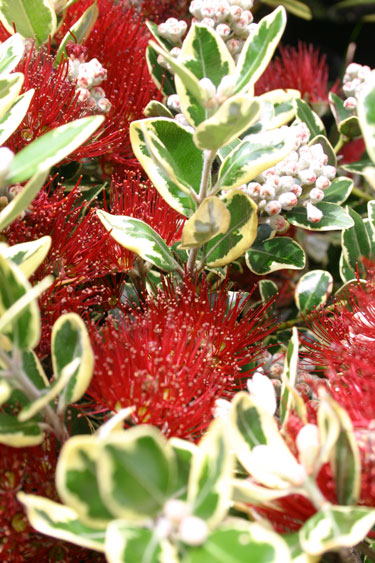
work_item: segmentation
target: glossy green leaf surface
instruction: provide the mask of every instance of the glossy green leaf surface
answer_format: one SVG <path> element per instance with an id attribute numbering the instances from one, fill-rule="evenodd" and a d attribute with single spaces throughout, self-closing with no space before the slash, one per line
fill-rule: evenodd
<path id="1" fill-rule="evenodd" d="M 323 201 L 314 205 L 323 212 L 323 217 L 319 222 L 313 223 L 307 220 L 306 209 L 301 206 L 296 207 L 292 210 L 287 212 L 286 217 L 291 224 L 302 228 L 314 231 L 326 231 L 346 229 L 353 226 L 354 222 L 352 218 L 348 215 L 346 211 L 338 205 L 333 203 L 327 203 Z"/>
<path id="2" fill-rule="evenodd" d="M 27 38 L 35 38 L 39 45 L 47 41 L 49 36 L 52 37 L 55 32 L 57 23 L 56 16 L 52 2 L 49 0 L 0 0 L 0 20 L 9 33 L 14 34 L 14 25 L 18 33 Z"/>
<path id="3" fill-rule="evenodd" d="M 313 270 L 303 275 L 298 282 L 295 291 L 295 300 L 298 310 L 304 313 L 310 311 L 314 308 L 323 305 L 327 302 L 328 298 L 332 292 L 333 284 L 333 280 L 332 276 L 329 272 L 322 270 Z"/>
<path id="4" fill-rule="evenodd" d="M 246 254 L 246 262 L 250 270 L 258 275 L 262 275 L 286 268 L 293 269 L 303 269 L 305 266 L 305 255 L 301 246 L 291 238 L 287 237 L 274 237 L 276 238 L 255 242 Z"/>

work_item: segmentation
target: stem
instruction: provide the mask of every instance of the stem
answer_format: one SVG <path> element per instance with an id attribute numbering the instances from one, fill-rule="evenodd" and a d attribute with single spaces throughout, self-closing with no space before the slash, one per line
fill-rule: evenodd
<path id="1" fill-rule="evenodd" d="M 360 189 L 355 187 L 353 187 L 351 193 L 351 194 L 355 195 L 360 198 L 365 200 L 366 201 L 371 201 L 375 198 L 374 197 L 366 193 Z"/>
<path id="2" fill-rule="evenodd" d="M 330 505 L 329 501 L 327 500 L 321 492 L 316 483 L 315 480 L 310 477 L 308 477 L 304 483 L 303 487 L 307 494 L 309 499 L 316 508 L 317 510 L 321 510 Z"/>
<path id="3" fill-rule="evenodd" d="M 14 354 L 13 363 L 6 354 L 0 349 L 0 358 L 6 365 L 14 378 L 20 386 L 22 390 L 30 401 L 33 401 L 37 399 L 41 396 L 41 392 L 32 382 L 25 373 L 22 367 L 21 357 L 19 351 L 15 356 Z M 50 405 L 45 405 L 41 410 L 47 422 L 60 442 L 65 442 L 69 436 L 62 420 L 52 408 Z"/>
<path id="4" fill-rule="evenodd" d="M 339 138 L 334 148 L 334 151 L 337 156 L 338 153 L 341 149 L 348 141 L 347 137 L 346 137 L 341 134 L 340 134 Z"/>
<path id="5" fill-rule="evenodd" d="M 198 207 L 202 203 L 207 196 L 207 191 L 211 174 L 211 170 L 213 162 L 216 156 L 216 151 L 204 150 L 204 159 L 202 175 L 201 179 L 199 192 L 197 202 Z M 187 265 L 187 271 L 190 276 L 193 274 L 198 253 L 199 247 L 190 249 Z"/>

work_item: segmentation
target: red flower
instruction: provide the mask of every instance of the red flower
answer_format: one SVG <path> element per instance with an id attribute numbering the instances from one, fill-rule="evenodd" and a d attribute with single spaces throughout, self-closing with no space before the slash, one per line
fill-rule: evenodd
<path id="1" fill-rule="evenodd" d="M 91 329 L 91 338 L 96 358 L 94 377 L 88 393 L 95 401 L 97 410 L 108 409 L 115 412 L 122 407 L 135 406 L 137 411 L 132 415 L 135 423 L 149 423 L 157 426 L 168 436 L 177 436 L 193 439 L 198 438 L 210 422 L 215 401 L 219 397 L 231 397 L 236 390 L 243 387 L 251 371 L 248 365 L 260 351 L 260 342 L 272 329 L 264 314 L 266 306 L 246 311 L 247 298 L 241 303 L 239 299 L 228 312 L 228 294 L 222 289 L 211 295 L 206 281 L 198 287 L 187 277 L 182 287 L 175 289 L 170 282 L 153 298 L 147 298 L 144 307 L 132 310 L 127 318 L 109 319 L 101 329 Z"/>
<path id="2" fill-rule="evenodd" d="M 26 561 L 38 561 L 49 562 L 60 561 L 76 563 L 83 561 L 105 561 L 101 555 L 68 543 L 45 536 L 33 530 L 28 521 L 22 506 L 16 498 L 17 493 L 22 490 L 27 493 L 40 495 L 58 501 L 54 482 L 57 454 L 56 444 L 52 436 L 40 446 L 25 448 L 13 448 L 0 444 L 0 559 L 6 563 L 22 563 Z"/>
<path id="3" fill-rule="evenodd" d="M 313 45 L 299 41 L 298 47 L 288 46 L 280 46 L 279 49 L 280 54 L 270 63 L 265 71 L 255 85 L 255 94 L 259 95 L 274 89 L 296 89 L 301 91 L 301 95 L 304 100 L 312 104 L 317 112 L 321 113 L 320 109 L 326 109 L 328 102 L 328 67 L 326 61 L 326 55 L 320 55 L 319 49 L 315 49 Z"/>

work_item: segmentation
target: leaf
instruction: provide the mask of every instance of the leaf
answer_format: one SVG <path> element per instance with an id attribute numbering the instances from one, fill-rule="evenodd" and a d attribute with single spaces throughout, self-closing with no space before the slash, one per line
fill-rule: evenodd
<path id="1" fill-rule="evenodd" d="M 85 42 L 92 30 L 99 14 L 96 0 L 95 0 L 93 4 L 87 8 L 80 18 L 72 25 L 62 40 L 57 51 L 54 65 L 57 66 L 65 55 L 66 57 L 66 45 L 69 40 L 73 41 L 76 43 L 81 44 Z"/>
<path id="2" fill-rule="evenodd" d="M 264 507 L 265 504 L 272 506 L 272 501 L 276 500 L 283 497 L 291 494 L 291 489 L 272 489 L 261 486 L 249 479 L 233 479 L 232 484 L 233 487 L 232 500 L 243 503 L 255 505 L 260 505 Z M 276 510 L 277 508 L 276 502 L 274 506 Z"/>
<path id="3" fill-rule="evenodd" d="M 38 344 L 40 337 L 40 314 L 36 299 L 33 299 L 21 312 L 18 316 L 10 319 L 4 324 L 6 312 L 31 290 L 31 286 L 19 267 L 15 265 L 12 261 L 8 260 L 0 254 L 0 333 L 4 334 L 10 338 L 12 342 L 22 349 L 29 348 L 33 348 Z"/>
<path id="4" fill-rule="evenodd" d="M 210 528 L 214 528 L 225 516 L 231 504 L 231 478 L 234 467 L 234 461 L 221 420 L 215 420 L 209 427 L 206 433 L 200 442 L 198 448 L 193 457 L 188 487 L 188 502 L 191 507 L 192 514 L 204 520 Z"/>
<path id="5" fill-rule="evenodd" d="M 50 236 L 45 236 L 34 241 L 16 244 L 12 246 L 2 249 L 0 246 L 0 254 L 14 263 L 19 266 L 26 278 L 30 278 L 40 265 L 48 254 L 52 240 Z"/>
<path id="6" fill-rule="evenodd" d="M 273 297 L 277 295 L 279 291 L 277 286 L 276 283 L 271 280 L 263 279 L 258 282 L 258 284 L 259 292 L 261 296 L 262 302 L 266 303 Z"/>
<path id="7" fill-rule="evenodd" d="M 270 6 L 275 7 L 282 5 L 292 14 L 305 20 L 312 20 L 312 13 L 308 5 L 303 2 L 299 0 L 262 0 L 263 3 Z"/>
<path id="8" fill-rule="evenodd" d="M 176 550 L 172 544 L 166 539 L 159 538 L 156 530 L 148 529 L 139 527 L 121 520 L 113 520 L 107 528 L 106 535 L 105 552 L 107 560 L 111 563 L 179 563 Z"/>
<path id="9" fill-rule="evenodd" d="M 316 135 L 308 144 L 308 146 L 312 146 L 318 144 L 320 144 L 323 149 L 324 153 L 328 156 L 328 159 L 327 164 L 328 164 L 335 167 L 337 166 L 337 160 L 335 152 L 331 144 L 325 135 Z"/>
<path id="10" fill-rule="evenodd" d="M 285 157 L 291 152 L 294 142 L 294 133 L 278 130 L 249 136 L 231 151 L 220 166 L 218 180 L 218 187 L 225 189 L 232 189 L 249 182 L 266 169 L 274 165 Z"/>
<path id="11" fill-rule="evenodd" d="M 301 94 L 300 91 L 292 89 L 276 89 L 265 93 L 257 97 L 258 101 L 262 103 L 271 103 L 274 110 L 272 116 L 265 124 L 264 129 L 269 130 L 275 129 L 290 122 L 296 116 L 296 99 L 300 98 Z"/>
<path id="12" fill-rule="evenodd" d="M 130 138 L 133 150 L 135 155 L 160 194 L 170 206 L 180 213 L 186 216 L 191 216 L 195 210 L 196 204 L 190 192 L 198 193 L 203 169 L 203 153 L 194 144 L 192 134 L 173 120 L 162 118 L 153 118 L 132 122 L 130 126 Z"/>
<path id="13" fill-rule="evenodd" d="M 35 140 L 16 154 L 13 160 L 10 171 L 6 180 L 8 184 L 23 182 L 31 177 L 40 169 L 46 170 L 57 164 L 84 143 L 95 131 L 103 122 L 104 117 L 97 115 L 79 119 L 61 126 L 52 130 Z"/>
<path id="14" fill-rule="evenodd" d="M 344 120 L 340 123 L 338 128 L 340 133 L 349 139 L 356 138 L 361 136 L 361 131 L 360 124 L 359 120 L 357 116 L 351 116 Z"/>
<path id="15" fill-rule="evenodd" d="M 146 518 L 151 518 L 159 513 L 175 486 L 176 474 L 176 467 L 172 449 L 158 430 L 146 425 L 141 425 L 122 432 L 112 433 L 105 439 L 101 441 L 101 449 L 97 460 L 99 489 L 104 503 L 112 514 L 132 522 L 142 521 Z"/>
<path id="16" fill-rule="evenodd" d="M 67 313 L 60 316 L 53 326 L 51 338 L 51 351 L 53 368 L 56 382 L 63 377 L 64 370 L 74 364 L 78 364 L 73 374 L 69 379 L 69 383 L 59 395 L 58 412 L 64 412 L 65 407 L 69 404 L 77 402 L 84 394 L 89 385 L 93 373 L 94 357 L 88 333 L 85 324 L 77 314 L 73 313 Z"/>
<path id="17" fill-rule="evenodd" d="M 12 223 L 17 217 L 23 213 L 36 196 L 39 191 L 43 186 L 48 176 L 48 170 L 38 169 L 35 173 L 23 188 L 16 196 L 0 213 L 0 232 Z"/>
<path id="18" fill-rule="evenodd" d="M 375 72 L 373 71 L 368 79 L 367 78 L 358 98 L 357 112 L 363 137 L 366 145 L 367 152 L 371 160 L 375 163 Z"/>
<path id="19" fill-rule="evenodd" d="M 373 166 L 373 162 L 368 158 L 364 157 L 361 160 L 353 163 L 347 164 L 343 164 L 342 167 L 344 170 L 350 173 L 364 175 L 366 171 L 366 168 L 371 167 Z"/>
<path id="20" fill-rule="evenodd" d="M 145 22 L 148 29 L 152 35 L 154 37 L 161 47 L 163 47 L 165 50 L 170 51 L 172 47 L 171 43 L 166 39 L 162 37 L 159 33 L 157 24 L 149 20 Z"/>
<path id="21" fill-rule="evenodd" d="M 353 187 L 353 180 L 342 176 L 334 179 L 329 187 L 324 190 L 324 202 L 340 204 L 344 203 L 349 196 Z"/>
<path id="22" fill-rule="evenodd" d="M 104 552 L 104 548 L 105 530 L 99 530 L 84 524 L 80 521 L 75 511 L 68 507 L 64 506 L 46 498 L 19 492 L 17 496 L 18 500 L 23 504 L 26 510 L 27 516 L 33 528 L 41 533 L 72 543 L 79 546 L 98 551 Z"/>
<path id="23" fill-rule="evenodd" d="M 291 269 L 303 269 L 305 266 L 305 254 L 301 246 L 296 242 L 288 237 L 274 237 L 276 238 L 255 242 L 247 252 L 245 257 L 246 263 L 250 270 L 258 275 L 262 275 L 286 268 Z"/>
<path id="24" fill-rule="evenodd" d="M 311 134 L 311 139 L 319 135 L 325 135 L 326 133 L 325 128 L 323 123 L 319 117 L 310 107 L 304 100 L 298 98 L 295 100 L 296 106 L 296 115 L 300 122 L 304 122 L 307 126 Z"/>
<path id="25" fill-rule="evenodd" d="M 102 210 L 98 210 L 97 215 L 104 226 L 110 233 L 113 238 L 122 246 L 132 251 L 164 271 L 176 271 L 177 264 L 171 251 L 160 236 L 148 225 L 142 221 L 131 217 L 112 215 Z"/>
<path id="26" fill-rule="evenodd" d="M 177 464 L 177 479 L 175 485 L 175 489 L 173 492 L 173 496 L 181 500 L 187 500 L 187 489 L 192 459 L 197 450 L 197 446 L 192 443 L 182 439 L 173 437 L 168 440 L 168 444 L 172 447 Z"/>
<path id="27" fill-rule="evenodd" d="M 205 254 L 204 259 L 207 265 L 213 267 L 223 266 L 232 262 L 241 256 L 251 245 L 256 238 L 258 221 L 257 216 L 257 205 L 245 193 L 240 190 L 231 190 L 222 200 L 230 214 L 230 223 L 229 227 L 224 234 L 219 234 L 208 242 L 204 249 Z"/>
<path id="28" fill-rule="evenodd" d="M 0 46 L 0 77 L 4 77 L 14 70 L 23 57 L 25 48 L 24 41 L 19 33 L 16 33 L 10 37 L 3 42 Z M 12 32 L 14 31 L 12 28 Z"/>
<path id="29" fill-rule="evenodd" d="M 283 427 L 285 427 L 291 410 L 293 405 L 293 396 L 290 390 L 290 388 L 294 389 L 296 384 L 297 378 L 299 345 L 298 330 L 293 326 L 292 332 L 292 336 L 288 344 L 284 363 L 284 367 L 281 379 L 282 382 L 280 398 L 280 420 Z"/>
<path id="30" fill-rule="evenodd" d="M 347 547 L 351 547 L 359 543 L 368 533 L 375 523 L 375 510 L 364 507 L 349 507 L 329 505 L 312 516 L 302 527 L 299 532 L 300 543 L 304 551 L 312 555 L 320 555 L 326 552 L 340 548 Z"/>
<path id="31" fill-rule="evenodd" d="M 351 269 L 355 272 L 358 266 L 359 275 L 366 278 L 367 270 L 362 263 L 362 257 L 370 258 L 372 257 L 371 250 L 371 242 L 365 225 L 360 215 L 348 206 L 347 211 L 354 223 L 352 227 L 343 230 L 341 237 L 342 250 L 345 261 Z"/>
<path id="32" fill-rule="evenodd" d="M 53 6 L 50 0 L 13 0 L 0 0 L 0 20 L 4 27 L 10 34 L 14 34 L 14 27 L 24 38 L 36 38 L 39 45 L 47 41 L 49 36 L 53 36 L 56 30 L 57 23 L 56 16 Z"/>
<path id="33" fill-rule="evenodd" d="M 313 308 L 321 306 L 325 304 L 332 292 L 333 284 L 333 280 L 332 276 L 329 272 L 322 270 L 313 270 L 303 275 L 298 282 L 295 291 L 295 300 L 298 310 L 304 313 L 311 311 Z"/>
<path id="34" fill-rule="evenodd" d="M 344 102 L 338 95 L 333 92 L 329 92 L 329 100 L 331 109 L 336 121 L 337 127 L 343 121 L 352 116 L 352 112 L 344 107 Z"/>
<path id="35" fill-rule="evenodd" d="M 33 384 L 38 390 L 43 390 L 51 385 L 36 354 L 31 350 L 23 350 L 21 357 L 22 365 L 22 369 Z"/>
<path id="36" fill-rule="evenodd" d="M 189 549 L 183 563 L 244 563 L 244 561 L 258 563 L 290 563 L 291 561 L 289 549 L 280 535 L 260 524 L 254 523 L 248 523 L 238 519 L 233 519 L 231 523 L 227 523 L 213 532 L 202 546 Z"/>
<path id="37" fill-rule="evenodd" d="M 153 49 L 149 45 L 146 50 L 146 60 L 148 68 L 150 75 L 158 89 L 160 89 L 164 96 L 168 96 L 174 94 L 175 90 L 173 76 L 170 72 L 160 65 L 157 61 L 157 55 Z"/>
<path id="38" fill-rule="evenodd" d="M 146 118 L 161 117 L 170 118 L 168 119 L 173 119 L 173 115 L 170 111 L 165 105 L 160 102 L 156 100 L 151 100 L 146 106 L 143 112 Z"/>
<path id="39" fill-rule="evenodd" d="M 24 80 L 24 75 L 21 73 L 13 73 L 8 76 L 0 78 L 0 118 L 4 117 L 3 116 L 15 102 L 21 90 Z"/>
<path id="40" fill-rule="evenodd" d="M 306 211 L 304 207 L 300 206 L 296 207 L 292 210 L 287 212 L 286 215 L 287 220 L 293 225 L 305 229 L 313 231 L 326 231 L 346 229 L 353 226 L 354 222 L 350 216 L 339 205 L 332 203 L 327 203 L 323 201 L 314 205 L 323 212 L 323 218 L 317 223 L 312 223 L 307 220 Z"/>
<path id="41" fill-rule="evenodd" d="M 0 145 L 2 145 L 12 134 L 18 127 L 24 118 L 26 114 L 30 104 L 35 91 L 31 89 L 17 98 L 15 100 L 12 105 L 0 119 Z"/>
<path id="42" fill-rule="evenodd" d="M 259 21 L 256 31 L 250 34 L 243 47 L 235 70 L 236 85 L 234 89 L 233 94 L 249 90 L 263 73 L 271 59 L 283 33 L 286 25 L 286 13 L 284 7 L 280 6 L 270 14 Z"/>
<path id="43" fill-rule="evenodd" d="M 341 252 L 341 254 L 339 264 L 340 276 L 343 282 L 349 282 L 356 279 L 356 275 L 355 273 L 350 267 L 346 261 L 343 252 Z"/>
<path id="44" fill-rule="evenodd" d="M 8 446 L 20 448 L 33 446 L 41 444 L 44 438 L 44 434 L 37 423 L 33 421 L 24 422 L 24 423 L 19 422 L 15 416 L 0 412 L 0 443 Z"/>
<path id="45" fill-rule="evenodd" d="M 193 136 L 193 140 L 198 148 L 216 151 L 220 148 L 233 141 L 243 133 L 258 118 L 260 107 L 257 101 L 243 95 L 237 95 L 229 98 L 222 104 L 217 112 L 210 118 L 198 125 Z"/>
<path id="46" fill-rule="evenodd" d="M 177 61 L 190 71 L 198 81 L 204 78 L 209 78 L 217 89 L 223 77 L 233 73 L 235 67 L 233 59 L 228 50 L 223 40 L 214 30 L 207 26 L 195 23 L 197 24 L 192 25 L 184 41 Z M 188 86 L 181 75 L 177 75 L 175 81 L 176 89 L 181 105 L 181 110 L 191 125 L 195 126 L 207 119 L 211 116 L 212 111 L 205 107 L 206 97 L 204 94 L 200 99 Z"/>
<path id="47" fill-rule="evenodd" d="M 72 436 L 64 445 L 60 454 L 56 470 L 56 488 L 62 501 L 76 512 L 79 519 L 82 523 L 92 527 L 102 529 L 106 527 L 113 517 L 101 500 L 97 478 L 97 461 L 99 453 L 98 440 L 96 435 Z"/>
<path id="48" fill-rule="evenodd" d="M 217 235 L 226 233 L 230 225 L 231 219 L 231 215 L 224 203 L 218 197 L 212 196 L 205 199 L 188 221 L 184 223 L 180 248 L 187 249 L 185 248 L 199 247 Z"/>

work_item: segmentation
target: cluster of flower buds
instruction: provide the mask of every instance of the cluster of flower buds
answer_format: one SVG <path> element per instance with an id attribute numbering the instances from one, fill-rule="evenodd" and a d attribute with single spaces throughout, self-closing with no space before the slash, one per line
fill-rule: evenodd
<path id="1" fill-rule="evenodd" d="M 372 69 L 366 65 L 363 66 L 356 63 L 352 63 L 347 66 L 343 81 L 343 91 L 346 97 L 344 104 L 345 108 L 352 111 L 355 111 L 357 106 L 358 97 L 366 81 L 369 77 Z"/>
<path id="2" fill-rule="evenodd" d="M 187 24 L 184 20 L 180 20 L 180 21 L 175 18 L 170 18 L 158 25 L 158 32 L 162 38 L 166 39 L 166 40 L 175 45 L 180 45 L 185 34 L 187 30 Z"/>
<path id="3" fill-rule="evenodd" d="M 155 531 L 156 536 L 160 539 L 164 539 L 170 536 L 176 536 L 187 545 L 194 546 L 198 546 L 204 543 L 208 536 L 209 531 L 207 525 L 204 520 L 195 516 L 191 515 L 188 503 L 182 500 L 176 499 L 170 499 L 165 504 L 163 514 L 156 522 Z"/>
<path id="4" fill-rule="evenodd" d="M 79 92 L 79 99 L 82 101 L 87 101 L 94 112 L 103 113 L 108 113 L 111 108 L 111 102 L 106 98 L 104 89 L 99 86 L 107 77 L 107 71 L 96 58 L 87 61 L 87 48 L 81 45 L 76 44 L 73 42 L 68 42 L 66 46 L 66 51 L 69 58 L 69 77 L 76 85 L 77 92 Z"/>
<path id="5" fill-rule="evenodd" d="M 192 22 L 197 22 L 215 29 L 225 42 L 235 60 L 241 51 L 243 45 L 250 33 L 256 29 L 257 25 L 253 23 L 253 16 L 250 10 L 253 5 L 253 0 L 192 0 L 189 9 L 191 13 L 194 17 Z"/>
<path id="6" fill-rule="evenodd" d="M 304 123 L 290 127 L 295 130 L 296 140 L 294 150 L 284 159 L 272 167 L 266 170 L 248 184 L 239 187 L 257 203 L 258 209 L 261 214 L 261 222 L 269 224 L 274 231 L 283 232 L 288 228 L 288 223 L 283 215 L 284 212 L 291 210 L 298 205 L 303 205 L 306 209 L 308 222 L 318 223 L 322 217 L 322 212 L 315 204 L 324 199 L 324 190 L 329 186 L 336 173 L 335 167 L 328 165 L 328 157 L 324 152 L 322 145 L 318 144 L 307 146 L 310 136 L 310 132 Z M 283 131 L 288 126 L 284 126 L 278 130 Z M 271 130 L 268 134 L 274 133 Z"/>

